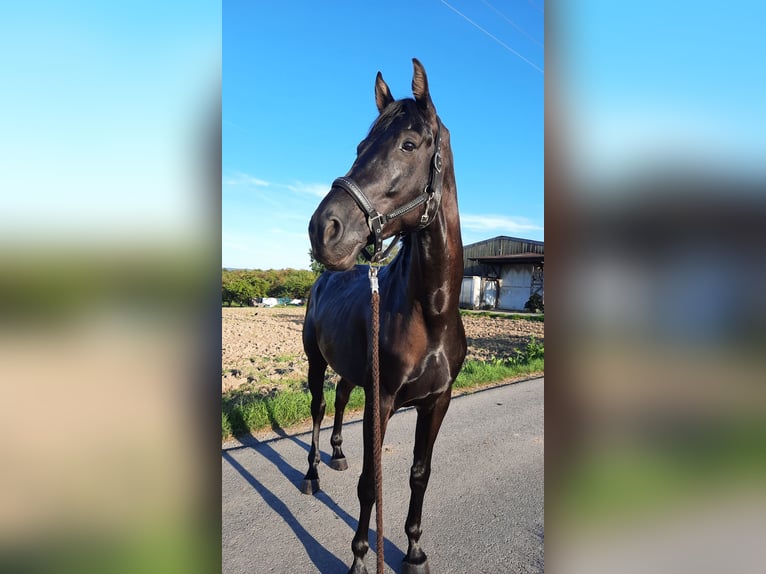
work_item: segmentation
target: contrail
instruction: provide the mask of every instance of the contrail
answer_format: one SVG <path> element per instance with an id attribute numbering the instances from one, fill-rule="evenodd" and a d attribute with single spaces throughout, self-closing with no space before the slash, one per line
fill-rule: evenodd
<path id="1" fill-rule="evenodd" d="M 440 0 L 442 4 L 443 4 L 452 10 L 489 37 L 513 54 L 527 63 L 542 74 L 544 74 L 544 70 L 539 67 L 509 46 L 480 26 L 461 12 L 444 0 Z"/>

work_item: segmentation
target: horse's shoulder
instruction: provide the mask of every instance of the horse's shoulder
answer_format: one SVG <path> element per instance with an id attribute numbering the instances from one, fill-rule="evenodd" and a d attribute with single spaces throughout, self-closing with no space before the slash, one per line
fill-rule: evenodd
<path id="1" fill-rule="evenodd" d="M 348 285 L 359 279 L 362 273 L 359 266 L 357 266 L 347 271 L 325 271 L 321 273 L 314 282 L 313 289 L 316 291 L 324 289 L 337 289 Z"/>
<path id="2" fill-rule="evenodd" d="M 363 304 L 363 300 L 368 300 L 369 288 L 365 289 L 367 270 L 362 266 L 358 266 L 347 271 L 339 272 L 324 271 L 317 279 L 312 288 L 310 304 L 312 308 L 312 313 L 316 314 L 347 315 L 355 311 L 357 307 Z"/>

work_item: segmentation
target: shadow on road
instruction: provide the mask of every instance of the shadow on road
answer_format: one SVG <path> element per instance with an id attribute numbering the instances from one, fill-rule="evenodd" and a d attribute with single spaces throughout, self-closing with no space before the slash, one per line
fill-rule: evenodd
<path id="1" fill-rule="evenodd" d="M 309 557 L 320 572 L 346 572 L 346 566 L 340 559 L 322 547 L 316 539 L 310 534 L 305 529 L 282 501 L 261 483 L 231 456 L 228 452 L 224 451 L 222 455 L 225 460 L 258 492 L 266 503 L 280 516 L 284 519 L 286 523 L 295 533 L 297 538 L 303 545 Z"/>
<path id="2" fill-rule="evenodd" d="M 321 573 L 346 573 L 348 568 L 343 561 L 327 550 L 303 527 L 284 502 L 256 479 L 253 475 L 231 456 L 230 451 L 250 448 L 273 464 L 297 490 L 303 480 L 304 474 L 292 466 L 268 444 L 275 440 L 259 441 L 250 435 L 237 438 L 241 445 L 223 449 L 222 456 L 261 496 L 266 503 L 278 514 L 282 517 L 304 547 L 309 557 Z M 337 504 L 329 494 L 321 490 L 313 496 L 348 525 L 352 532 L 356 531 L 359 521 Z M 384 545 L 385 561 L 394 571 L 398 571 L 405 556 L 404 552 L 388 539 L 384 537 Z M 274 431 L 282 438 L 290 440 L 302 448 L 308 453 L 311 446 L 296 436 L 287 435 L 282 429 Z M 368 535 L 371 550 L 377 552 L 375 532 L 370 528 Z M 321 461 L 328 464 L 331 457 L 328 453 L 321 452 Z M 352 536 L 349 536 L 349 563 L 352 557 L 350 550 Z"/>

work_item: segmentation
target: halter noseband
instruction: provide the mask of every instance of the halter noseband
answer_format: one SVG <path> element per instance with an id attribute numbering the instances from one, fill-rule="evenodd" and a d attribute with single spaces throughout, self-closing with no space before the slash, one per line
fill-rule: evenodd
<path id="1" fill-rule="evenodd" d="M 443 166 L 440 147 L 441 141 L 441 121 L 437 119 L 438 123 L 435 141 L 435 149 L 431 163 L 428 183 L 422 193 L 414 199 L 387 214 L 380 214 L 365 195 L 361 188 L 350 178 L 345 176 L 335 179 L 332 186 L 340 187 L 350 195 L 365 214 L 367 223 L 373 237 L 374 251 L 372 256 L 364 249 L 360 252 L 370 262 L 377 262 L 385 258 L 398 240 L 393 240 L 386 250 L 382 253 L 383 227 L 387 222 L 404 215 L 425 203 L 426 207 L 422 216 L 417 231 L 427 227 L 435 218 L 441 198 L 442 170 Z M 437 207 L 429 217 L 429 208 L 435 196 Z"/>

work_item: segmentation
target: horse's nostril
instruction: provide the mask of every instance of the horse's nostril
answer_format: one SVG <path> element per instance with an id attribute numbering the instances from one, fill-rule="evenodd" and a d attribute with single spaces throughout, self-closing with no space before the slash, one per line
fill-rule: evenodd
<path id="1" fill-rule="evenodd" d="M 342 223 L 338 218 L 330 217 L 327 222 L 324 233 L 324 244 L 327 245 L 337 242 L 343 235 L 343 227 Z"/>

